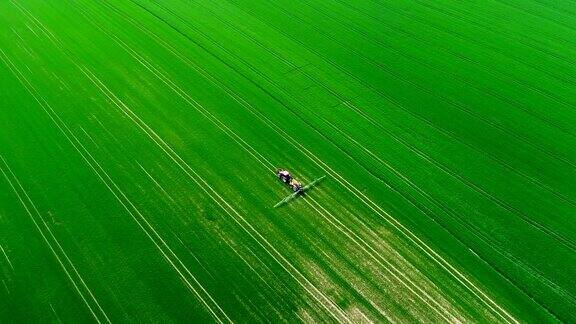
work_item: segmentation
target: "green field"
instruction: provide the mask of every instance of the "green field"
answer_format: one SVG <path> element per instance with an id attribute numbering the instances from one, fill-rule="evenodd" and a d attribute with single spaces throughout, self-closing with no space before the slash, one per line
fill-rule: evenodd
<path id="1" fill-rule="evenodd" d="M 353 0 L 94 0 L 1 0 L 0 5 L 0 319 L 0 323 L 78 322 L 506 322 L 576 322 L 576 5 L 562 0 Z M 277 167 L 285 167 L 305 183 L 326 174 L 328 178 L 304 195 L 279 208 L 271 208 L 291 191 L 273 175 Z"/>

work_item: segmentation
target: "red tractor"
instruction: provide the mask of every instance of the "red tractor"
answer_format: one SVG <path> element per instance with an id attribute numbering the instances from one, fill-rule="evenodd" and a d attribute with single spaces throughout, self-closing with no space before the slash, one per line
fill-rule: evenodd
<path id="1" fill-rule="evenodd" d="M 302 186 L 300 182 L 293 178 L 287 170 L 281 169 L 276 170 L 276 172 L 277 177 L 282 181 L 282 182 L 291 187 L 294 192 L 299 192 L 302 188 Z"/>

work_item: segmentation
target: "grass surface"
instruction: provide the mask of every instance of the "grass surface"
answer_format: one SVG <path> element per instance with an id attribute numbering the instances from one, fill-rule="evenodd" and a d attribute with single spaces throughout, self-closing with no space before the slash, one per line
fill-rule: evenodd
<path id="1" fill-rule="evenodd" d="M 576 321 L 576 207 L 576 87 L 576 8 L 568 2 L 543 0 L 454 1 L 296 0 L 44 1 L 0 1 L 0 322 L 204 322 L 307 321 L 535 322 Z M 306 195 L 279 209 L 270 208 L 290 192 L 272 175 L 276 167 L 285 167 L 305 183 L 325 174 L 329 177 Z"/>

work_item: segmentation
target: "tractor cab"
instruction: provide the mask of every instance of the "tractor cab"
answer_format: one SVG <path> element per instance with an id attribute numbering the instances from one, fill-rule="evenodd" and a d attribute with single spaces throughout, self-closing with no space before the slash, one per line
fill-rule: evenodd
<path id="1" fill-rule="evenodd" d="M 279 179 L 286 184 L 289 184 L 292 179 L 292 178 L 290 174 L 287 170 L 280 169 L 276 171 L 276 174 Z"/>

